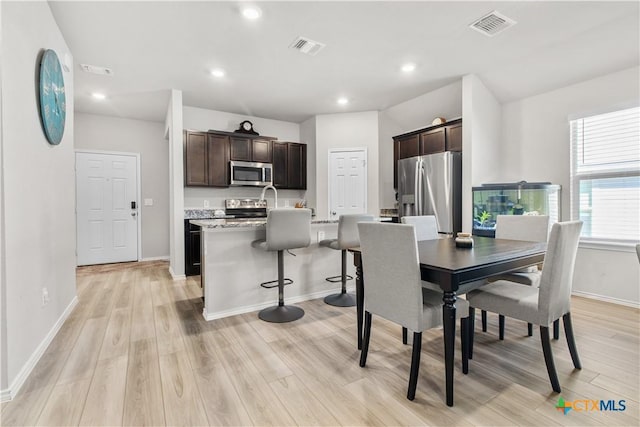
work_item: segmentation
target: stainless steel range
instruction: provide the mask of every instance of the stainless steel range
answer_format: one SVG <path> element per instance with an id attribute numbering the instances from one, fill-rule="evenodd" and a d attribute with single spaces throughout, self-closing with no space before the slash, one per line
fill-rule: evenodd
<path id="1" fill-rule="evenodd" d="M 226 217 L 232 217 L 237 219 L 242 218 L 265 218 L 267 215 L 267 201 L 258 199 L 225 199 L 225 209 Z"/>

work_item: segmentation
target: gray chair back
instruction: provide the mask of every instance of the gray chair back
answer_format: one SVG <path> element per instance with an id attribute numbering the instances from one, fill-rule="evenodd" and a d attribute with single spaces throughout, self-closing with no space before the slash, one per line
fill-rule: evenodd
<path id="1" fill-rule="evenodd" d="M 496 232 L 495 237 L 501 239 L 520 240 L 525 241 L 542 242 L 546 242 L 548 237 L 549 223 L 549 216 L 519 215 L 498 215 L 496 219 Z"/>
<path id="2" fill-rule="evenodd" d="M 541 325 L 547 325 L 570 311 L 570 298 L 572 286 L 575 262 L 582 223 L 582 221 L 571 221 L 553 224 L 551 231 L 541 277 L 538 301 L 538 308 L 540 315 Z"/>
<path id="3" fill-rule="evenodd" d="M 636 244 L 636 250 L 639 262 L 640 262 L 640 244 Z"/>
<path id="4" fill-rule="evenodd" d="M 358 224 L 362 259 L 363 275 L 366 279 L 365 309 L 370 312 L 402 325 L 413 331 L 421 331 L 423 327 L 423 304 L 417 243 L 413 225 L 397 224 L 388 224 L 372 222 L 362 222 Z"/>
<path id="5" fill-rule="evenodd" d="M 271 209 L 268 213 L 266 227 L 266 244 L 267 250 L 274 251 L 306 247 L 310 245 L 310 233 L 311 213 L 311 209 L 291 208 L 280 208 L 278 209 Z"/>
<path id="6" fill-rule="evenodd" d="M 338 234 L 338 245 L 341 250 L 358 247 L 360 244 L 357 222 L 372 221 L 374 219 L 372 215 L 364 214 L 344 214 L 339 217 Z"/>
<path id="7" fill-rule="evenodd" d="M 430 240 L 437 239 L 439 238 L 437 226 L 436 217 L 432 215 L 426 215 L 422 216 L 403 216 L 400 221 L 405 224 L 410 224 L 414 225 L 416 234 L 417 241 Z"/>

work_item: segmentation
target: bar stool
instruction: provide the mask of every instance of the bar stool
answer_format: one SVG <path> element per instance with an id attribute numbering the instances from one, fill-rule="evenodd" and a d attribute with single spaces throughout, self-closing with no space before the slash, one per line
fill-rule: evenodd
<path id="1" fill-rule="evenodd" d="M 284 286 L 293 283 L 292 279 L 284 278 L 284 261 L 283 256 L 284 250 L 307 247 L 310 243 L 310 232 L 311 210 L 296 208 L 281 208 L 268 211 L 266 227 L 266 240 L 257 240 L 252 242 L 252 247 L 268 251 L 277 251 L 278 263 L 278 279 L 273 281 L 260 283 L 262 287 L 269 288 L 278 287 L 278 305 L 261 310 L 258 315 L 260 319 L 268 322 L 281 323 L 294 321 L 304 316 L 304 309 L 294 306 L 288 306 L 284 304 Z"/>
<path id="2" fill-rule="evenodd" d="M 356 301 L 355 296 L 346 292 L 346 282 L 354 278 L 347 274 L 347 249 L 360 246 L 357 224 L 358 222 L 373 221 L 373 216 L 365 214 L 344 214 L 339 217 L 338 234 L 337 239 L 329 239 L 319 242 L 319 246 L 322 246 L 341 251 L 342 258 L 341 275 L 326 278 L 327 282 L 335 283 L 342 282 L 341 292 L 324 297 L 324 302 L 332 306 L 345 307 L 356 306 Z"/>

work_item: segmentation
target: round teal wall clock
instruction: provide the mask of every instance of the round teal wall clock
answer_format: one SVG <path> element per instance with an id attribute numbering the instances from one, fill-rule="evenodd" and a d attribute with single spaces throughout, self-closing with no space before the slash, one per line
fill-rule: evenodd
<path id="1" fill-rule="evenodd" d="M 40 66 L 39 88 L 40 113 L 46 137 L 50 144 L 57 145 L 61 142 L 64 133 L 66 114 L 66 100 L 65 93 L 64 78 L 57 54 L 52 50 L 48 49 L 43 54 Z"/>

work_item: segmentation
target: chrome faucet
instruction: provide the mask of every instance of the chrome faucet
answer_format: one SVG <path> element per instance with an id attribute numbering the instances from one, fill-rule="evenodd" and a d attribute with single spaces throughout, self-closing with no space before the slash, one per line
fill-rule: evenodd
<path id="1" fill-rule="evenodd" d="M 274 192 L 274 208 L 277 208 L 278 200 L 277 192 L 276 188 L 272 185 L 268 185 L 263 188 L 260 198 L 260 200 L 265 200 L 265 194 L 267 189 L 272 189 Z"/>

